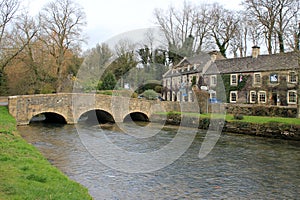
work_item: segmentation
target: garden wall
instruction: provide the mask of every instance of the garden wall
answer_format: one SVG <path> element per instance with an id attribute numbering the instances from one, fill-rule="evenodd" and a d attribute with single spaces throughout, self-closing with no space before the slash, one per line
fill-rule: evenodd
<path id="1" fill-rule="evenodd" d="M 226 107 L 227 113 L 236 115 L 236 114 L 240 115 L 257 116 L 267 116 L 282 117 L 286 117 L 295 118 L 297 115 L 297 109 L 296 107 L 276 106 L 258 105 L 242 104 L 227 104 Z"/>

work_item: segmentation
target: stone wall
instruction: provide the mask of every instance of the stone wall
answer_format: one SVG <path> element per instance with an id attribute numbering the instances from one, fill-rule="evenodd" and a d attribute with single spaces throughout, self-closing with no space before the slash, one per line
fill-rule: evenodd
<path id="1" fill-rule="evenodd" d="M 253 116 L 265 116 L 284 117 L 288 117 L 295 118 L 297 115 L 297 108 L 293 107 L 281 106 L 276 106 L 260 105 L 240 104 L 226 104 L 226 107 L 227 113 L 232 114 L 246 115 Z"/>
<path id="2" fill-rule="evenodd" d="M 220 124 L 214 126 L 214 123 L 220 123 L 224 122 L 224 125 L 222 131 L 224 134 L 225 132 L 232 133 L 250 135 L 257 136 L 275 138 L 285 139 L 292 140 L 300 140 L 300 125 L 290 125 L 278 123 L 272 122 L 274 123 L 257 124 L 238 121 L 234 121 L 230 122 L 216 119 L 212 120 L 209 118 L 202 118 L 194 117 L 190 116 L 189 119 L 190 123 L 181 123 L 182 118 L 181 114 L 175 113 L 170 113 L 165 117 L 161 115 L 157 115 L 153 116 L 154 121 L 159 123 L 163 123 L 173 125 L 178 125 L 183 126 L 187 125 L 189 127 L 195 127 L 195 123 L 197 126 L 196 128 L 207 130 L 209 128 L 220 127 Z M 198 123 L 194 122 L 199 119 Z"/>

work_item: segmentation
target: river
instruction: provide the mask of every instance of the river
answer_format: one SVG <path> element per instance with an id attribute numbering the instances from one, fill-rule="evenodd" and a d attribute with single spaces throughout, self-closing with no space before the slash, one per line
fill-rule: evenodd
<path id="1" fill-rule="evenodd" d="M 99 161 L 87 148 L 77 130 L 76 126 L 37 123 L 27 126 L 19 126 L 18 131 L 27 141 L 37 147 L 49 161 L 72 179 L 80 183 L 89 189 L 90 194 L 96 199 L 199 199 L 299 199 L 300 189 L 300 142 L 223 133 L 211 152 L 201 160 L 198 156 L 200 147 L 206 133 L 199 130 L 192 144 L 185 153 L 173 163 L 155 171 L 146 173 L 128 173 L 113 169 Z M 102 129 L 98 126 L 91 126 L 81 125 L 80 131 L 88 135 L 98 134 L 105 135 L 119 147 L 129 151 L 147 152 L 152 150 L 159 149 L 170 142 L 176 136 L 178 128 L 170 126 L 165 128 L 159 133 L 151 137 L 132 140 L 132 136 L 123 133 L 115 125 Z M 189 134 L 188 128 L 185 134 Z"/>

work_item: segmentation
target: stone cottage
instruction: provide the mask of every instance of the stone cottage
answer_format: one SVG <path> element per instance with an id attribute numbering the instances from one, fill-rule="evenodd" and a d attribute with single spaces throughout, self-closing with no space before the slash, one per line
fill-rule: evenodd
<path id="1" fill-rule="evenodd" d="M 224 59 L 217 52 L 212 52 L 207 55 L 201 55 L 191 58 L 185 58 L 177 65 L 171 68 L 163 77 L 163 85 L 165 89 L 164 98 L 171 101 L 193 101 L 192 85 L 198 85 L 198 88 L 209 91 L 211 101 L 217 99 L 223 102 L 231 103 L 256 104 L 290 106 L 297 106 L 298 75 L 300 58 L 299 52 L 292 52 L 269 55 L 260 55 L 260 48 L 255 45 L 252 49 L 252 55 L 247 57 L 240 58 Z"/>

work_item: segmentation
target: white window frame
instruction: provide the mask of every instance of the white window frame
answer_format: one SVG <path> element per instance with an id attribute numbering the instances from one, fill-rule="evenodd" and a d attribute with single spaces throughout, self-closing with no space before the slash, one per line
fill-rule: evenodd
<path id="1" fill-rule="evenodd" d="M 238 84 L 238 74 L 231 74 L 230 77 L 230 85 L 233 86 L 237 86 Z M 234 84 L 232 77 L 234 77 L 235 75 L 235 79 L 236 81 Z"/>
<path id="2" fill-rule="evenodd" d="M 230 91 L 230 103 L 236 103 L 238 99 L 238 91 Z M 236 96 L 235 102 L 233 99 L 232 101 L 232 95 L 235 94 Z"/>
<path id="3" fill-rule="evenodd" d="M 297 83 L 298 81 L 298 77 L 296 72 L 294 71 L 289 71 L 288 78 L 288 82 L 291 83 Z M 292 81 L 290 77 L 291 72 L 292 73 L 296 73 L 295 74 L 296 81 Z"/>
<path id="4" fill-rule="evenodd" d="M 193 92 L 191 91 L 189 91 L 188 96 L 188 100 L 189 102 L 193 102 Z"/>
<path id="5" fill-rule="evenodd" d="M 211 89 L 209 93 L 210 95 L 210 99 L 215 98 L 216 98 L 216 91 L 212 90 Z"/>
<path id="6" fill-rule="evenodd" d="M 295 90 L 288 90 L 287 95 L 287 100 L 288 104 L 297 104 L 297 91 Z M 293 100 L 291 103 L 290 98 L 290 93 L 295 93 L 295 103 Z"/>
<path id="7" fill-rule="evenodd" d="M 256 103 L 257 99 L 257 92 L 252 90 L 252 92 L 251 90 L 249 94 L 250 96 L 250 103 Z M 253 100 L 252 95 L 254 93 L 256 97 L 255 96 L 255 100 Z"/>
<path id="8" fill-rule="evenodd" d="M 181 92 L 179 92 L 181 91 L 177 92 L 177 101 L 180 102 L 181 100 Z"/>
<path id="9" fill-rule="evenodd" d="M 210 85 L 212 86 L 216 86 L 217 84 L 217 75 L 211 75 L 210 78 Z"/>
<path id="10" fill-rule="evenodd" d="M 253 76 L 253 83 L 256 85 L 261 85 L 262 81 L 262 78 L 261 73 L 254 73 Z M 260 78 L 258 79 L 261 81 L 257 82 L 256 75 L 259 75 Z"/>
<path id="11" fill-rule="evenodd" d="M 266 91 L 259 91 L 257 94 L 258 103 L 264 104 L 267 103 L 267 95 Z M 265 98 L 265 100 L 263 101 L 261 101 L 261 94 L 264 94 Z"/>

